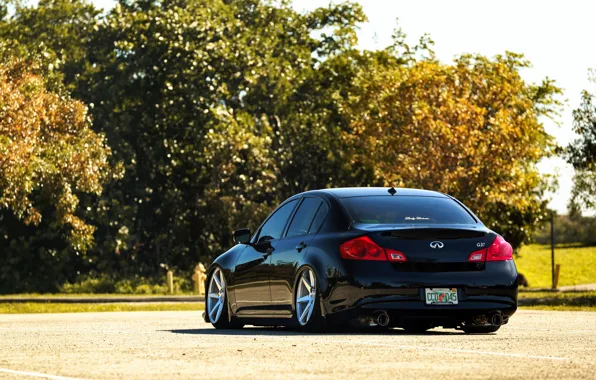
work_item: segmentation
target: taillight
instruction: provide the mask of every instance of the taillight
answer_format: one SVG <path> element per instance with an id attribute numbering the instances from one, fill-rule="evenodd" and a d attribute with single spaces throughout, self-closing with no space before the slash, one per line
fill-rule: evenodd
<path id="1" fill-rule="evenodd" d="M 345 259 L 368 260 L 373 260 L 386 261 L 387 257 L 383 249 L 379 246 L 367 236 L 362 236 L 342 244 L 340 247 L 341 256 Z"/>
<path id="2" fill-rule="evenodd" d="M 406 262 L 406 256 L 402 253 L 398 251 L 390 249 L 385 249 L 376 244 L 374 241 L 367 236 L 362 236 L 343 243 L 340 248 L 341 257 L 345 259 L 360 260 L 392 261 L 399 262 Z"/>
<path id="3" fill-rule="evenodd" d="M 406 260 L 406 256 L 401 252 L 391 249 L 385 248 L 386 253 L 389 260 L 390 261 L 401 262 L 405 262 Z"/>
<path id="4" fill-rule="evenodd" d="M 501 236 L 497 236 L 491 246 L 488 247 L 486 251 L 486 261 L 504 261 L 513 259 L 513 250 L 511 245 L 507 242 Z"/>
<path id="5" fill-rule="evenodd" d="M 513 260 L 513 249 L 510 244 L 505 241 L 502 236 L 497 236 L 491 245 L 487 248 L 472 252 L 468 257 L 468 261 L 474 263 L 482 262 L 487 261 L 498 261 Z"/>
<path id="6" fill-rule="evenodd" d="M 471 262 L 484 262 L 485 260 L 486 249 L 482 249 L 482 250 L 475 251 L 470 254 L 469 257 L 468 261 Z"/>
<path id="7" fill-rule="evenodd" d="M 471 262 L 498 261 L 513 260 L 512 251 L 513 253 L 512 246 L 507 242 L 501 236 L 497 236 L 493 242 L 488 248 L 472 252 L 469 256 L 468 261 Z"/>

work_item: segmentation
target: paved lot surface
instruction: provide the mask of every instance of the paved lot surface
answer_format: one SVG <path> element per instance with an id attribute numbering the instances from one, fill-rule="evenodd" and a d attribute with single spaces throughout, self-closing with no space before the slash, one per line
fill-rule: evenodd
<path id="1" fill-rule="evenodd" d="M 0 378 L 22 379 L 34 373 L 52 375 L 54 379 L 73 378 L 143 378 L 195 378 L 202 379 L 225 378 L 390 378 L 587 378 L 596 379 L 596 313 L 520 311 L 497 334 L 469 336 L 454 330 L 436 330 L 424 335 L 407 335 L 399 330 L 388 333 L 304 334 L 278 329 L 248 328 L 238 331 L 216 331 L 200 320 L 200 312 L 145 312 L 15 315 L 0 315 Z"/>

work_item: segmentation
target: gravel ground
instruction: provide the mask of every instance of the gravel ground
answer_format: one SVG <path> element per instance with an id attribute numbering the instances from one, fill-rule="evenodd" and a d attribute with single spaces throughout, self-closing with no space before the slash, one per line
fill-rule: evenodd
<path id="1" fill-rule="evenodd" d="M 201 321 L 199 312 L 136 312 L 20 315 L 0 315 L 0 378 L 16 378 L 43 374 L 55 379 L 67 377 L 93 379 L 120 378 L 133 379 L 162 378 L 285 378 L 289 376 L 300 378 L 500 378 L 596 378 L 596 313 L 573 312 L 520 311 L 497 334 L 469 336 L 459 331 L 437 329 L 423 335 L 407 335 L 400 330 L 383 333 L 305 334 L 273 328 L 247 328 L 237 331 L 220 331 Z"/>

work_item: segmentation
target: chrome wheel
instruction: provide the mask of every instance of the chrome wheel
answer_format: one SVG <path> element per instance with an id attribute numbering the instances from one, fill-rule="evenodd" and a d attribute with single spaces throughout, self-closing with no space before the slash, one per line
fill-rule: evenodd
<path id="1" fill-rule="evenodd" d="M 209 285 L 208 294 L 207 309 L 209 320 L 213 323 L 217 323 L 220 317 L 225 306 L 225 281 L 222 270 L 218 267 L 213 273 Z"/>
<path id="2" fill-rule="evenodd" d="M 316 297 L 316 279 L 312 269 L 305 269 L 301 275 L 298 284 L 298 288 L 296 292 L 296 310 L 298 322 L 303 326 L 307 324 L 310 319 L 315 307 Z"/>

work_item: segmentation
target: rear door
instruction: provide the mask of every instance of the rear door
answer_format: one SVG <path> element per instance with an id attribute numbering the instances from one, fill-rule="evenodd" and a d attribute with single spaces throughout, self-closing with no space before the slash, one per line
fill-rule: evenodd
<path id="1" fill-rule="evenodd" d="M 234 276 L 234 290 L 236 303 L 232 308 L 234 313 L 238 315 L 261 315 L 265 316 L 274 314 L 271 299 L 270 285 L 271 267 L 271 256 L 277 248 L 278 243 L 282 236 L 289 219 L 299 200 L 291 200 L 274 211 L 258 231 L 253 240 L 253 244 L 247 246 L 241 254 L 236 264 Z"/>
<path id="2" fill-rule="evenodd" d="M 305 256 L 312 241 L 327 214 L 328 207 L 322 199 L 314 197 L 303 198 L 288 227 L 284 237 L 277 243 L 276 248 L 272 255 L 271 286 L 272 305 L 278 315 L 291 316 L 292 310 L 294 281 L 298 267 Z"/>

